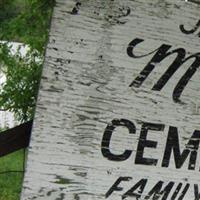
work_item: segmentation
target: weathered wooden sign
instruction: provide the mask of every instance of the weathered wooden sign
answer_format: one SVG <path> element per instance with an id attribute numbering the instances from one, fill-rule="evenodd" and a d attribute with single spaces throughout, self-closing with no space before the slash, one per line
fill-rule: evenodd
<path id="1" fill-rule="evenodd" d="M 200 69 L 200 18 L 198 1 L 164 0 L 154 0 L 150 1 L 142 0 L 83 0 L 78 2 L 71 0 L 57 0 L 51 27 L 50 38 L 48 45 L 34 124 L 22 194 L 21 200 L 59 200 L 117 200 L 126 199 L 149 200 L 200 200 L 200 157 L 199 153 L 200 133 L 200 85 L 199 81 Z"/>

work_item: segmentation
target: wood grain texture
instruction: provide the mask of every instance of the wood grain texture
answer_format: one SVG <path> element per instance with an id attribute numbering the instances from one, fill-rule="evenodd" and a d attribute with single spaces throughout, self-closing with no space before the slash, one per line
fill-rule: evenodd
<path id="1" fill-rule="evenodd" d="M 22 193 L 21 200 L 103 200 L 107 191 L 120 176 L 132 177 L 132 180 L 121 183 L 123 191 L 115 191 L 106 199 L 113 200 L 120 200 L 125 192 L 141 179 L 149 179 L 140 199 L 144 199 L 153 186 L 160 180 L 167 184 L 170 180 L 175 183 L 174 189 L 180 182 L 185 186 L 188 182 L 191 186 L 183 200 L 194 200 L 194 185 L 200 181 L 199 170 L 200 164 L 198 155 L 196 170 L 188 170 L 188 158 L 180 169 L 176 169 L 172 155 L 169 167 L 161 167 L 169 126 L 178 127 L 180 148 L 184 149 L 194 130 L 200 130 L 200 99 L 199 68 L 192 78 L 181 95 L 181 100 L 185 103 L 175 103 L 172 98 L 172 92 L 178 81 L 188 68 L 188 63 L 181 66 L 172 77 L 161 91 L 150 90 L 172 62 L 175 56 L 171 56 L 159 64 L 139 88 L 128 87 L 149 61 L 153 55 L 135 59 L 128 56 L 126 51 L 129 43 L 137 37 L 145 40 L 135 48 L 135 54 L 140 55 L 153 51 L 163 44 L 172 45 L 172 49 L 181 48 L 186 49 L 187 56 L 200 52 L 199 43 L 200 39 L 196 33 L 188 35 L 182 33 L 179 28 L 182 23 L 186 29 L 192 29 L 200 18 L 198 5 L 189 2 L 169 0 L 155 0 L 151 1 L 141 0 L 81 0 L 81 5 L 77 14 L 70 14 L 77 1 L 70 0 L 57 0 L 54 12 L 46 55 L 33 129 Z M 101 144 L 104 131 L 108 124 L 114 119 L 123 119 L 128 119 L 136 125 L 136 134 L 128 134 L 128 129 L 121 127 L 116 129 L 112 136 L 111 149 L 113 153 L 118 154 L 123 153 L 125 148 L 131 150 L 132 154 L 127 160 L 119 162 L 106 159 L 101 152 Z M 156 166 L 151 166 L 135 164 L 136 151 L 141 131 L 142 122 L 165 124 L 164 131 L 149 131 L 148 140 L 157 141 L 157 148 L 145 148 L 144 157 L 159 159 Z M 171 192 L 167 200 L 172 200 Z M 126 16 L 130 8 L 130 14 Z"/>

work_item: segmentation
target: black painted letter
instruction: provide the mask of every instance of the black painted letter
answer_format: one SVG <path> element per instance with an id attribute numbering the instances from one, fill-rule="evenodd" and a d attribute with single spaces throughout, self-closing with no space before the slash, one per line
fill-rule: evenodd
<path id="1" fill-rule="evenodd" d="M 149 158 L 144 158 L 143 156 L 145 147 L 154 148 L 156 148 L 157 144 L 157 142 L 149 140 L 147 140 L 147 136 L 148 130 L 159 131 L 163 131 L 165 126 L 162 124 L 144 123 L 142 125 L 141 132 L 138 144 L 137 151 L 136 153 L 135 164 L 152 165 L 156 165 L 157 163 L 157 159 Z"/>
<path id="2" fill-rule="evenodd" d="M 163 159 L 162 163 L 162 167 L 167 167 L 169 166 L 170 158 L 173 150 L 175 163 L 176 168 L 181 168 L 183 164 L 190 153 L 190 158 L 189 162 L 188 169 L 193 170 L 195 170 L 195 168 L 197 157 L 197 151 L 199 147 L 200 137 L 200 131 L 196 130 L 194 131 L 192 136 L 189 141 L 186 145 L 186 150 L 185 148 L 181 154 L 180 150 L 179 139 L 178 135 L 178 131 L 176 127 L 172 127 L 170 126 L 165 150 Z"/>
<path id="3" fill-rule="evenodd" d="M 118 187 L 118 186 L 120 183 L 120 182 L 124 181 L 128 181 L 132 179 L 131 177 L 119 177 L 107 192 L 105 196 L 107 198 L 115 191 L 121 191 L 124 189 L 122 187 Z"/>
<path id="4" fill-rule="evenodd" d="M 104 157 L 105 157 L 110 160 L 115 161 L 123 161 L 129 158 L 132 152 L 131 150 L 125 150 L 124 153 L 118 155 L 111 153 L 109 146 L 110 146 L 111 137 L 113 132 L 118 126 L 122 126 L 126 127 L 129 131 L 130 134 L 134 134 L 136 130 L 135 125 L 130 121 L 126 119 L 115 119 L 110 123 L 112 124 L 108 124 L 105 130 L 102 140 L 101 147 L 101 151 Z"/>

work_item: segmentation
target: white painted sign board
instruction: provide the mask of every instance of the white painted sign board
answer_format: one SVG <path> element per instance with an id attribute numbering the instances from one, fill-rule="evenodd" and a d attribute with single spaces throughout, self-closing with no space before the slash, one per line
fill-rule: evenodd
<path id="1" fill-rule="evenodd" d="M 71 0 L 57 0 L 54 12 L 39 95 L 37 108 L 29 152 L 27 166 L 21 200 L 106 200 L 136 199 L 141 200 L 200 200 L 200 157 L 199 153 L 200 131 L 200 85 L 199 81 L 200 51 L 200 15 L 198 1 L 161 0 L 83 0 L 79 2 Z"/>

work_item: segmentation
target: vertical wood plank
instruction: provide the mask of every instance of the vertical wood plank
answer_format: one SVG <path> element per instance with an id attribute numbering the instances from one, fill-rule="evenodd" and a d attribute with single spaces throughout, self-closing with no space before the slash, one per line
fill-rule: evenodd
<path id="1" fill-rule="evenodd" d="M 199 34 L 200 30 L 197 23 L 199 19 L 199 6 L 191 2 L 168 0 L 157 0 L 153 1 L 139 0 L 82 0 L 76 5 L 77 1 L 71 0 L 57 0 L 51 25 L 50 38 L 47 49 L 30 147 L 21 200 L 53 200 L 57 199 L 70 200 L 103 200 L 138 199 L 159 199 L 174 200 L 178 199 L 193 200 L 198 196 L 199 168 L 199 153 L 198 149 L 199 133 L 200 90 L 198 61 L 199 57 Z M 160 62 L 158 60 L 152 61 L 153 70 L 139 87 L 138 83 L 149 71 L 139 75 L 144 68 L 153 57 L 161 44 L 163 49 L 168 47 L 168 53 L 178 48 L 183 58 L 176 62 L 176 70 L 160 91 L 154 87 L 162 76 L 166 75 L 161 81 L 159 87 L 172 71 L 165 73 L 176 57 L 176 53 L 169 56 Z M 131 57 L 131 45 L 127 54 L 128 44 L 135 39 L 141 42 L 134 47 L 133 52 L 137 58 Z M 186 58 L 195 54 L 197 64 L 192 65 L 195 59 L 189 59 L 178 68 L 178 64 L 184 61 L 184 50 Z M 187 34 L 180 30 L 180 24 L 186 32 L 195 28 L 194 33 Z M 187 84 L 189 75 L 196 65 L 197 69 Z M 141 184 L 133 191 L 128 191 L 137 183 Z M 190 67 L 187 76 L 183 76 Z M 112 136 L 109 144 L 109 137 L 112 132 Z M 78 11 L 72 13 L 73 8 Z M 190 155 L 194 156 L 189 161 Z M 111 187 L 116 181 L 116 186 Z M 195 131 L 196 135 L 191 139 Z M 180 93 L 186 83 L 184 90 Z M 184 155 L 180 154 L 185 150 Z M 165 192 L 161 192 L 165 187 Z M 106 154 L 110 151 L 110 155 Z M 117 184 L 116 180 L 120 180 Z M 137 81 L 133 82 L 138 77 Z"/>

